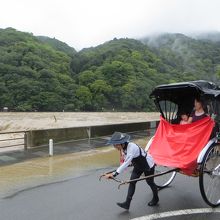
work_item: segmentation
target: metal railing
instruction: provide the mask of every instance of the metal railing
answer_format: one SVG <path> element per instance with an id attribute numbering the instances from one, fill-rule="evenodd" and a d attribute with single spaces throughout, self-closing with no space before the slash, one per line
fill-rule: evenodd
<path id="1" fill-rule="evenodd" d="M 0 151 L 7 150 L 12 150 L 13 148 L 15 149 L 23 147 L 23 149 L 26 149 L 26 131 L 17 131 L 15 132 L 0 132 Z"/>

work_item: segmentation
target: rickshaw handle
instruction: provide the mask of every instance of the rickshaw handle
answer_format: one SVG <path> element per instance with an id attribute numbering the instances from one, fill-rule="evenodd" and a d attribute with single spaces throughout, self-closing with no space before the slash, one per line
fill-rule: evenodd
<path id="1" fill-rule="evenodd" d="M 156 174 L 151 175 L 140 178 L 130 180 L 126 181 L 124 181 L 118 185 L 118 189 L 120 189 L 120 186 L 123 185 L 128 184 L 134 182 L 136 182 L 148 179 L 149 178 L 156 177 L 172 172 L 176 171 L 177 173 L 180 169 L 179 168 L 176 168 L 163 172 Z"/>

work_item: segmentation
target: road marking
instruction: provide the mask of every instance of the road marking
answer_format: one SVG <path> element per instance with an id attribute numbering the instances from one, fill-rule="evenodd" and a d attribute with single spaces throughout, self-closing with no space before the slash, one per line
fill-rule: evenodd
<path id="1" fill-rule="evenodd" d="M 179 210 L 166 212 L 153 214 L 145 216 L 139 217 L 132 219 L 133 220 L 153 220 L 168 217 L 178 216 L 185 215 L 195 214 L 210 213 L 220 213 L 220 208 L 201 208 L 199 209 L 193 209 Z"/>

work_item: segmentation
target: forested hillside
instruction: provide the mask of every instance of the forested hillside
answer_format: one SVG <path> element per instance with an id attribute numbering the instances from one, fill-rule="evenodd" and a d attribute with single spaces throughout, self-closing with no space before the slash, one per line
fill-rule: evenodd
<path id="1" fill-rule="evenodd" d="M 75 102 L 74 98 L 75 94 L 76 86 L 75 82 L 72 76 L 72 72 L 70 67 L 71 61 L 71 57 L 67 54 L 61 51 L 56 50 L 49 44 L 41 41 L 33 35 L 16 31 L 13 29 L 9 28 L 4 30 L 0 30 L 0 105 L 1 109 L 5 106 L 12 110 L 21 111 L 59 111 L 64 109 L 70 103 Z"/>
<path id="2" fill-rule="evenodd" d="M 115 39 L 98 46 L 81 50 L 77 52 L 65 43 L 58 40 L 42 36 L 38 37 L 31 34 L 17 31 L 11 28 L 0 29 L 0 110 L 5 106 L 14 111 L 126 111 L 150 111 L 155 110 L 152 102 L 149 98 L 149 94 L 156 85 L 166 83 L 200 79 L 205 79 L 218 82 L 220 73 L 220 42 L 216 34 L 214 39 L 204 36 L 200 39 L 195 39 L 179 34 L 168 34 L 155 37 L 138 40 L 130 39 Z"/>
<path id="3" fill-rule="evenodd" d="M 162 62 L 171 66 L 174 71 L 181 73 L 181 77 L 184 81 L 186 76 L 193 79 L 197 78 L 209 80 L 214 81 L 218 80 L 219 76 L 220 64 L 220 35 L 214 34 L 210 34 L 197 36 L 198 40 L 188 37 L 182 34 L 166 34 L 155 37 L 143 39 L 142 42 L 148 45 L 154 53 L 158 55 Z"/>

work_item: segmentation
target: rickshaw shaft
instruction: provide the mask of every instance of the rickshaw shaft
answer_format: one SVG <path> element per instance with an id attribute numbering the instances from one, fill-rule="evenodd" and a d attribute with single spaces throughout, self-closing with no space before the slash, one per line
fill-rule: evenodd
<path id="1" fill-rule="evenodd" d="M 163 175 L 173 172 L 177 171 L 175 172 L 177 172 L 181 169 L 177 168 L 176 168 L 163 172 L 156 174 L 151 175 L 140 178 L 130 180 L 122 182 L 123 183 L 119 184 L 118 189 L 120 189 L 120 186 L 123 185 L 128 184 L 134 182 L 136 182 L 148 179 L 153 177 L 157 177 Z"/>

